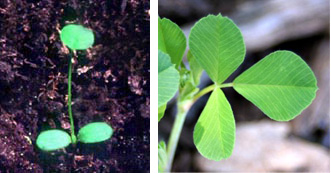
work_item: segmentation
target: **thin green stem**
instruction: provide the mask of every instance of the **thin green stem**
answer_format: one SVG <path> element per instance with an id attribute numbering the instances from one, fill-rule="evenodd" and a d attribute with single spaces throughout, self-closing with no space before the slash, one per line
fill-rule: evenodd
<path id="1" fill-rule="evenodd" d="M 182 105 L 178 104 L 178 110 L 174 124 L 174 125 L 172 128 L 171 134 L 167 145 L 167 164 L 165 170 L 166 172 L 170 172 L 171 170 L 173 160 L 177 146 L 178 142 L 182 129 L 183 125 L 185 121 L 186 115 L 188 111 L 189 110 L 186 110 L 184 105 Z"/>
<path id="2" fill-rule="evenodd" d="M 216 86 L 217 85 L 213 84 L 205 88 L 195 95 L 193 99 L 193 102 L 197 101 L 199 98 L 208 93 L 214 90 Z M 218 85 L 219 88 L 233 87 L 233 83 L 226 83 L 224 84 Z"/>
<path id="3" fill-rule="evenodd" d="M 71 100 L 72 96 L 71 92 L 72 74 L 72 51 L 70 51 L 69 56 L 68 74 L 68 112 L 70 120 L 71 134 L 72 143 L 76 145 L 77 139 L 75 135 L 74 126 L 74 122 L 72 112 L 72 98 Z"/>
<path id="4" fill-rule="evenodd" d="M 203 89 L 194 96 L 193 100 L 194 102 L 204 95 L 212 91 L 213 89 L 214 91 L 215 85 L 216 84 L 213 84 Z"/>

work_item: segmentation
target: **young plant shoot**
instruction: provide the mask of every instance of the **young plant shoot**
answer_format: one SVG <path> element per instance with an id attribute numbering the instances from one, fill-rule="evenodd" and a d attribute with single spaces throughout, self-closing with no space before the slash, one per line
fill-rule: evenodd
<path id="1" fill-rule="evenodd" d="M 237 92 L 256 106 L 266 115 L 270 118 L 277 121 L 288 121 L 293 119 L 312 103 L 318 90 L 316 77 L 310 68 L 301 57 L 290 51 L 277 51 L 270 54 L 245 71 L 229 83 L 223 83 L 244 61 L 246 50 L 241 32 L 232 20 L 219 14 L 220 15 L 208 15 L 197 22 L 192 28 L 189 37 L 189 50 L 187 55 L 189 63 L 188 69 L 182 61 L 183 55 L 186 48 L 186 39 L 180 28 L 174 23 L 167 19 L 158 18 L 158 44 L 159 48 L 158 57 L 158 105 L 159 109 L 158 116 L 159 121 L 163 118 L 167 103 L 175 94 L 179 90 L 177 101 L 177 115 L 167 144 L 162 140 L 159 145 L 159 172 L 170 171 L 178 141 L 187 113 L 196 100 L 207 93 L 212 92 L 194 128 L 193 137 L 194 143 L 200 154 L 209 159 L 217 161 L 230 157 L 234 148 L 235 138 L 235 119 L 229 102 L 221 89 L 227 87 L 233 87 Z M 203 89 L 198 88 L 201 74 L 204 69 L 214 84 Z"/>
<path id="2" fill-rule="evenodd" d="M 95 143 L 104 141 L 110 138 L 113 133 L 113 129 L 107 123 L 103 122 L 96 122 L 90 123 L 81 128 L 78 133 L 78 140 L 75 134 L 74 123 L 72 112 L 72 105 L 71 101 L 72 96 L 71 92 L 72 72 L 72 55 L 73 51 L 78 50 L 84 50 L 92 46 L 94 42 L 94 35 L 92 31 L 80 25 L 70 24 L 64 27 L 61 31 L 60 37 L 63 44 L 69 47 L 70 51 L 69 55 L 68 76 L 68 112 L 70 120 L 71 134 L 71 138 L 68 133 L 62 130 L 54 129 L 41 132 L 37 138 L 36 143 L 41 150 L 48 151 L 56 150 L 62 148 L 67 147 L 70 143 L 75 144 L 77 143 L 77 140 L 84 143 Z"/>

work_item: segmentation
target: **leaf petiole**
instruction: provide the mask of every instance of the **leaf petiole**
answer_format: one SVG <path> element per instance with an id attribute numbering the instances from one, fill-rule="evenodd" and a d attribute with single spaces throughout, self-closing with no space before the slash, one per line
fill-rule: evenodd
<path id="1" fill-rule="evenodd" d="M 193 103 L 199 99 L 199 98 L 208 93 L 214 90 L 216 86 L 217 87 L 218 85 L 218 88 L 222 88 L 233 87 L 233 83 L 226 83 L 219 85 L 213 84 L 205 88 L 196 94 L 193 99 Z"/>

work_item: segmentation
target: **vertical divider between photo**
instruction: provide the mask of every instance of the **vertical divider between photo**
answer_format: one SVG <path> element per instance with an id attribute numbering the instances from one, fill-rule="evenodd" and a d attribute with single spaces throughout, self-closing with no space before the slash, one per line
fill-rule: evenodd
<path id="1" fill-rule="evenodd" d="M 158 89 L 157 91 L 158 85 L 158 49 L 158 24 L 157 26 L 158 18 L 158 1 L 150 1 L 150 172 L 158 172 L 158 121 L 157 117 L 158 111 Z"/>

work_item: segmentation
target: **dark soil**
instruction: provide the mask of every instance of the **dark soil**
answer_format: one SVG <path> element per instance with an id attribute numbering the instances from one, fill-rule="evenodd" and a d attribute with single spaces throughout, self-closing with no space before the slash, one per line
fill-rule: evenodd
<path id="1" fill-rule="evenodd" d="M 58 0 L 1 0 L 0 5 L 0 167 L 0 172 L 143 172 L 149 172 L 149 36 L 149 0 L 143 0 L 74 0 L 70 1 Z M 76 146 L 70 146 L 63 150 L 52 152 L 44 152 L 38 149 L 35 144 L 36 138 L 41 131 L 54 128 L 61 129 L 69 132 L 70 126 L 66 103 L 67 89 L 68 52 L 59 39 L 59 31 L 66 23 L 76 23 L 92 29 L 95 35 L 95 45 L 87 51 L 77 51 L 78 58 L 75 57 L 73 79 L 73 111 L 76 131 L 88 122 L 104 121 L 110 124 L 114 129 L 114 133 L 111 139 L 101 143 L 88 145 L 80 143 Z"/>

